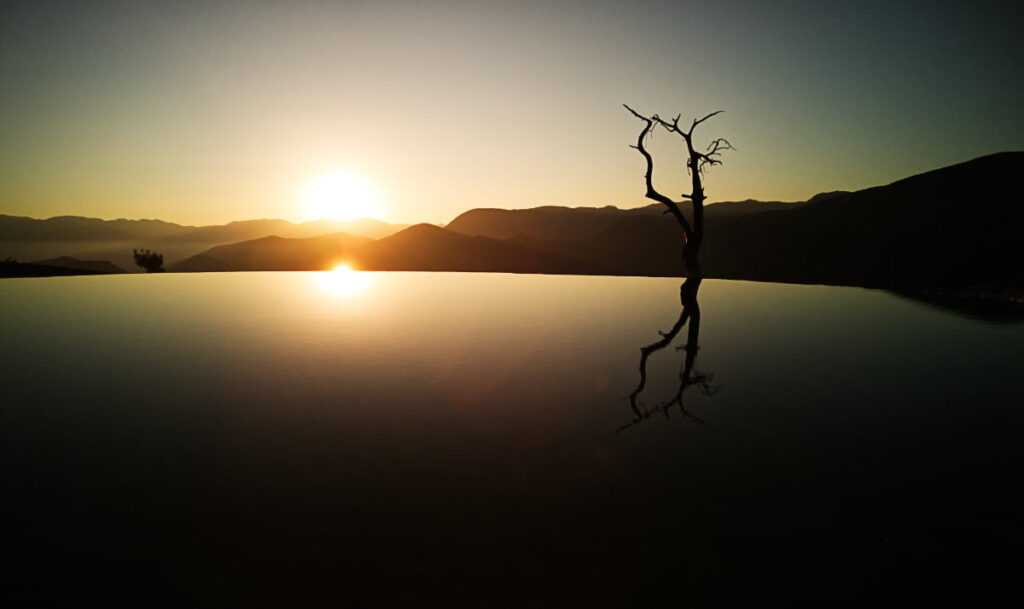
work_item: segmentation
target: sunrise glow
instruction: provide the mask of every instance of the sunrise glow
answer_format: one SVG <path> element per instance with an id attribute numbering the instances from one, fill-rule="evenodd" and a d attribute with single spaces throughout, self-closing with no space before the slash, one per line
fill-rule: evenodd
<path id="1" fill-rule="evenodd" d="M 308 184 L 303 195 L 303 214 L 305 220 L 329 219 L 342 220 L 367 217 L 379 218 L 384 217 L 379 192 L 370 181 L 354 173 L 335 171 L 317 177 Z"/>
<path id="2" fill-rule="evenodd" d="M 349 297 L 364 291 L 372 281 L 372 274 L 354 270 L 350 265 L 342 263 L 336 266 L 333 270 L 313 273 L 314 278 L 319 288 L 331 295 L 341 297 Z"/>

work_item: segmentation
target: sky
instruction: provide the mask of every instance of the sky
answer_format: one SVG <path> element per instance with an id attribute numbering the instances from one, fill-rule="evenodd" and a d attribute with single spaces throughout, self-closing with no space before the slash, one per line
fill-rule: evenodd
<path id="1" fill-rule="evenodd" d="M 341 172 L 374 192 L 374 215 L 391 222 L 446 222 L 473 207 L 523 208 L 544 205 L 637 207 L 643 205 L 642 158 L 631 148 L 641 125 L 621 107 L 687 119 L 725 110 L 696 130 L 698 142 L 725 136 L 736 148 L 705 176 L 709 200 L 804 200 L 817 192 L 868 187 L 998 151 L 1024 149 L 1024 43 L 1017 30 L 1024 19 L 1021 2 L 710 2 L 456 1 L 120 2 L 97 1 L 6 3 L 0 9 L 0 213 L 42 218 L 66 214 L 108 218 L 157 218 L 187 224 L 213 224 L 252 218 L 307 219 L 310 186 Z M 672 195 L 688 191 L 678 140 L 661 133 L 651 142 L 658 188 Z"/>

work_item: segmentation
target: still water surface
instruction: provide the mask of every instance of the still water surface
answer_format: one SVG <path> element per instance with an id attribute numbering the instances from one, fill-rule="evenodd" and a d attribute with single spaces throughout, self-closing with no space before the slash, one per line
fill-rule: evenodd
<path id="1" fill-rule="evenodd" d="M 278 606 L 309 602 L 354 606 L 631 606 L 656 602 L 756 606 L 818 599 L 832 605 L 950 599 L 1008 605 L 1020 600 L 1024 447 L 1020 376 L 1024 369 L 1024 327 L 959 317 L 873 290 L 705 280 L 700 290 L 701 325 L 695 371 L 707 377 L 707 390 L 689 387 L 680 408 L 656 409 L 678 391 L 685 336 L 651 356 L 640 407 L 655 414 L 638 421 L 626 398 L 637 385 L 640 348 L 657 340 L 680 316 L 679 279 L 428 273 L 239 273 L 10 279 L 0 285 L 3 439 L 14 550 L 20 561 L 8 590 L 20 598 L 57 604 L 90 598 L 185 606 Z"/>

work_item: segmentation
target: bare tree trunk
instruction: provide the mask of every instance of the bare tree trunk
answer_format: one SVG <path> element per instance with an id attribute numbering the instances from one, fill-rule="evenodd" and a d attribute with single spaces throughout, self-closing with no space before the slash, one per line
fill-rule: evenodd
<path id="1" fill-rule="evenodd" d="M 689 412 L 684 405 L 684 394 L 689 387 L 696 385 L 703 395 L 713 395 L 717 388 L 712 385 L 713 374 L 698 372 L 695 367 L 698 352 L 701 315 L 697 297 L 702 280 L 700 277 L 688 277 L 680 287 L 681 310 L 678 318 L 670 330 L 661 333 L 661 339 L 649 345 L 642 347 L 638 368 L 639 372 L 639 381 L 636 387 L 628 397 L 634 417 L 633 421 L 619 430 L 632 426 L 656 413 L 663 413 L 667 416 L 670 409 L 677 405 L 683 415 L 700 423 L 705 422 Z M 652 407 L 647 404 L 641 397 L 647 386 L 647 362 L 653 354 L 666 348 L 674 341 L 684 327 L 687 327 L 687 336 L 685 344 L 681 347 L 686 353 L 679 376 L 679 382 L 671 398 Z"/>
<path id="2" fill-rule="evenodd" d="M 721 150 L 732 149 L 728 141 L 720 138 L 713 141 L 703 153 L 694 149 L 692 141 L 693 131 L 699 124 L 721 112 L 717 111 L 707 115 L 700 119 L 694 119 L 689 129 L 685 130 L 679 126 L 680 116 L 676 116 L 671 122 L 663 120 L 657 114 L 647 118 L 626 105 L 627 110 L 645 123 L 633 148 L 637 149 L 645 159 L 646 165 L 645 179 L 646 187 L 646 197 L 659 202 L 666 206 L 666 213 L 671 213 L 684 232 L 684 243 L 682 255 L 685 272 L 688 277 L 703 277 L 699 254 L 704 234 L 704 203 L 706 199 L 701 178 L 703 170 L 706 166 L 721 163 L 717 158 Z M 691 177 L 691 193 L 680 195 L 693 203 L 692 223 L 687 220 L 680 207 L 682 202 L 677 202 L 657 191 L 653 185 L 653 159 L 645 146 L 645 141 L 652 133 L 656 124 L 679 136 L 685 141 L 687 152 L 687 169 Z"/>
<path id="3" fill-rule="evenodd" d="M 693 180 L 694 196 L 692 201 L 693 211 L 693 232 L 686 241 L 683 250 L 683 256 L 687 277 L 703 277 L 699 256 L 704 234 L 704 213 L 703 204 L 705 200 L 699 178 L 699 172 L 693 171 Z"/>

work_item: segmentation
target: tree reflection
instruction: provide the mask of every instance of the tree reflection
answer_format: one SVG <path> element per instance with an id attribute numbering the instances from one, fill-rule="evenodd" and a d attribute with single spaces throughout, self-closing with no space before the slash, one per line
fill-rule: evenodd
<path id="1" fill-rule="evenodd" d="M 687 389 L 695 386 L 699 392 L 705 395 L 713 395 L 719 387 L 712 386 L 713 374 L 696 371 L 695 364 L 699 347 L 699 337 L 701 314 L 697 297 L 702 277 L 690 277 L 680 287 L 681 310 L 678 319 L 668 332 L 662 332 L 660 340 L 641 348 L 641 356 L 639 362 L 639 383 L 628 397 L 634 417 L 633 421 L 624 426 L 620 430 L 636 424 L 656 413 L 661 413 L 668 417 L 676 405 L 682 415 L 702 424 L 707 423 L 688 411 L 683 402 L 684 395 Z M 684 327 L 687 327 L 686 342 L 676 349 L 686 353 L 680 370 L 677 390 L 669 399 L 650 406 L 641 398 L 647 386 L 647 364 L 650 356 L 672 344 Z"/>

